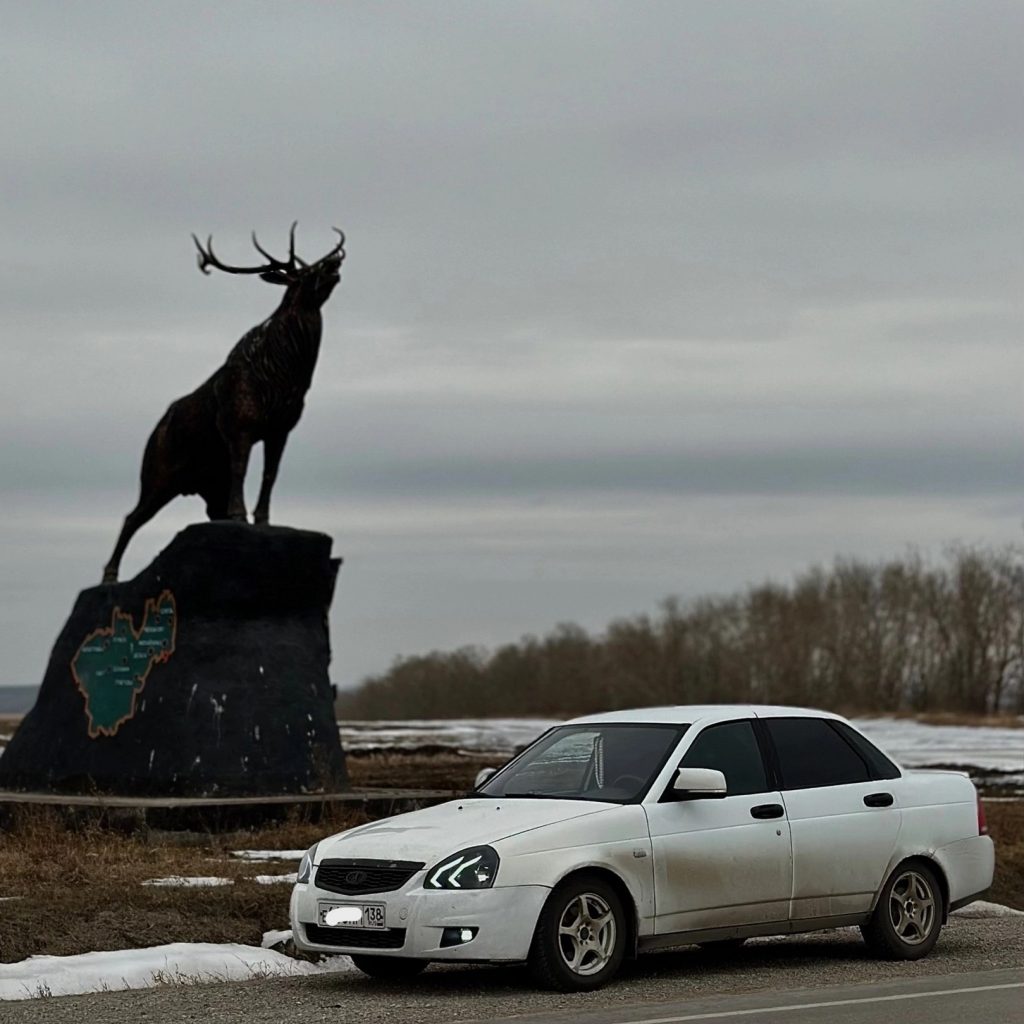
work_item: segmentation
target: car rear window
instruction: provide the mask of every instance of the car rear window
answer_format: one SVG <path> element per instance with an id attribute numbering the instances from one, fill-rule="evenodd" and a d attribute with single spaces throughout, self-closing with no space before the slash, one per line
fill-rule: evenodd
<path id="1" fill-rule="evenodd" d="M 892 779 L 901 777 L 901 772 L 897 767 L 887 756 L 865 737 L 846 723 L 834 720 L 829 720 L 829 725 L 840 733 L 846 741 L 852 745 L 868 764 L 874 779 Z"/>
<path id="2" fill-rule="evenodd" d="M 832 786 L 868 781 L 871 777 L 866 760 L 823 719 L 801 717 L 797 718 L 768 718 L 764 721 L 777 753 L 783 788 L 796 789 Z"/>

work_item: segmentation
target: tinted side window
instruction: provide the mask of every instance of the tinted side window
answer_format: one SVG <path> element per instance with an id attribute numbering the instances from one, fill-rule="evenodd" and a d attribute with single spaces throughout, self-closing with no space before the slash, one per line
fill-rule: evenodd
<path id="1" fill-rule="evenodd" d="M 680 767 L 700 767 L 721 770 L 726 778 L 729 796 L 763 792 L 769 789 L 762 757 L 752 725 L 748 720 L 709 726 L 698 735 L 682 760 Z"/>
<path id="2" fill-rule="evenodd" d="M 893 779 L 901 777 L 901 773 L 894 763 L 865 737 L 845 723 L 830 720 L 831 727 L 839 732 L 861 756 L 867 763 L 871 771 L 872 778 L 879 779 Z"/>
<path id="3" fill-rule="evenodd" d="M 786 789 L 796 789 L 847 784 L 869 780 L 870 776 L 867 765 L 859 754 L 824 720 L 811 718 L 768 718 L 764 720 L 777 752 L 783 785 Z"/>

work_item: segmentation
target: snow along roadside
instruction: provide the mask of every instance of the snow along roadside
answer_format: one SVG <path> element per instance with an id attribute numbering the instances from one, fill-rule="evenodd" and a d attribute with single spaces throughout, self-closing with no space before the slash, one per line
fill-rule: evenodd
<path id="1" fill-rule="evenodd" d="M 0 1000 L 19 1000 L 32 998 L 152 987 L 163 984 L 193 984 L 280 976 L 289 977 L 356 970 L 347 956 L 332 957 L 322 965 L 294 959 L 274 950 L 238 944 L 194 943 L 173 943 L 140 949 L 84 953 L 70 956 L 33 956 L 14 964 L 0 964 Z"/>

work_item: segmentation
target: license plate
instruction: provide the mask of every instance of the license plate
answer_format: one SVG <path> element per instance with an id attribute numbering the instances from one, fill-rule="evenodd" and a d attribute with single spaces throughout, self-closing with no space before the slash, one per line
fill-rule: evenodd
<path id="1" fill-rule="evenodd" d="M 324 927 L 338 927 L 380 929 L 385 929 L 385 904 L 356 904 L 325 902 L 319 902 L 318 907 L 319 924 Z"/>

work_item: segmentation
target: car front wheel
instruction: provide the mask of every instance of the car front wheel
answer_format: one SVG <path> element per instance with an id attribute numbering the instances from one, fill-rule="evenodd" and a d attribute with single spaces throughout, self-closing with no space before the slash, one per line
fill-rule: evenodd
<path id="1" fill-rule="evenodd" d="M 369 976 L 377 979 L 398 981 L 412 978 L 421 973 L 428 966 L 428 961 L 414 958 L 392 957 L 362 954 L 352 954 L 351 959 L 358 969 Z"/>
<path id="2" fill-rule="evenodd" d="M 908 862 L 898 866 L 884 885 L 874 912 L 868 923 L 862 927 L 862 933 L 870 948 L 879 955 L 891 959 L 915 960 L 925 956 L 936 944 L 942 924 L 943 912 L 943 896 L 933 869 L 919 862 Z"/>
<path id="3" fill-rule="evenodd" d="M 627 935 L 626 920 L 621 900 L 613 887 L 600 877 L 582 875 L 567 880 L 553 891 L 539 917 L 529 957 L 529 966 L 536 981 L 544 987 L 561 991 L 588 991 L 602 986 L 617 973 L 624 957 Z"/>

